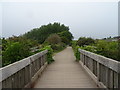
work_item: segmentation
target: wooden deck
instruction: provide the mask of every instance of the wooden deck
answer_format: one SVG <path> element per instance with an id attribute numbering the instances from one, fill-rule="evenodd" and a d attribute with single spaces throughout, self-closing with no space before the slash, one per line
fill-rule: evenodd
<path id="1" fill-rule="evenodd" d="M 96 84 L 93 81 L 82 68 L 80 64 L 77 62 L 75 60 L 74 54 L 71 47 L 67 47 L 66 49 L 59 53 L 58 53 L 54 56 L 55 62 L 51 63 L 53 64 L 48 65 L 48 66 L 41 76 L 36 83 L 34 87 L 35 88 L 97 88 Z"/>

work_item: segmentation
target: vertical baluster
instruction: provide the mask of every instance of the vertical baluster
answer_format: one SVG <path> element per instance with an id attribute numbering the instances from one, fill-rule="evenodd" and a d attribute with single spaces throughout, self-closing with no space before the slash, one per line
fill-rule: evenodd
<path id="1" fill-rule="evenodd" d="M 114 88 L 118 88 L 118 73 L 116 72 L 114 72 Z"/>
<path id="2" fill-rule="evenodd" d="M 97 64 L 97 78 L 99 82 L 100 80 L 100 75 L 99 77 L 100 73 L 100 65 L 98 61 Z"/>

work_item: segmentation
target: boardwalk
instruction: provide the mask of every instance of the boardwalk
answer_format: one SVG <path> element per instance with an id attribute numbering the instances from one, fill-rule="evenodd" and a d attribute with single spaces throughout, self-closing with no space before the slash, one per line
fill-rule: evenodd
<path id="1" fill-rule="evenodd" d="M 48 66 L 44 72 L 43 73 L 41 77 L 42 78 L 39 78 L 34 87 L 35 88 L 97 88 L 96 84 L 93 81 L 86 73 L 82 68 L 79 63 L 75 62 L 75 59 L 74 54 L 71 47 L 67 47 L 66 49 L 59 53 L 58 53 L 54 56 L 55 62 L 54 62 Z"/>

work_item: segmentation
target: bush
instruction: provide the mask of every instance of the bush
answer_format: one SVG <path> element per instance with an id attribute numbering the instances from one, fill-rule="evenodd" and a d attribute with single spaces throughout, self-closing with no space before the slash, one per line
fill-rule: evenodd
<path id="1" fill-rule="evenodd" d="M 53 50 L 50 45 L 48 46 L 43 47 L 45 48 L 40 49 L 40 51 L 48 50 L 47 57 L 47 61 L 49 65 L 51 63 L 55 60 L 52 58 L 53 52 Z"/>
<path id="2" fill-rule="evenodd" d="M 29 48 L 26 47 L 22 44 L 18 42 L 14 42 L 16 43 L 13 43 L 7 46 L 6 50 L 4 52 L 3 50 L 3 55 L 2 62 L 3 60 L 2 64 L 3 62 L 3 66 L 13 63 L 27 57 L 30 55 L 31 55 Z"/>
<path id="3" fill-rule="evenodd" d="M 81 47 L 80 48 L 91 52 L 96 53 L 97 51 L 97 47 L 88 45 L 87 46 Z"/>
<path id="4" fill-rule="evenodd" d="M 71 42 L 74 53 L 75 57 L 76 57 L 76 61 L 79 61 L 80 59 L 80 52 L 77 50 L 80 48 L 77 44 L 77 41 L 73 41 Z"/>
<path id="5" fill-rule="evenodd" d="M 119 50 L 118 47 L 119 49 L 118 42 L 114 41 L 110 42 L 108 42 L 104 40 L 99 40 L 95 43 L 97 44 L 93 44 L 92 46 L 89 45 L 81 47 L 80 48 L 94 53 L 99 54 L 106 57 L 116 60 L 120 60 L 120 58 L 118 54 L 119 54 Z"/>
<path id="6" fill-rule="evenodd" d="M 48 42 L 50 44 L 56 44 L 61 43 L 61 38 L 58 36 L 60 35 L 54 34 L 50 35 L 46 40 L 46 42 Z"/>
<path id="7" fill-rule="evenodd" d="M 77 42 L 77 45 L 81 46 L 93 44 L 95 43 L 94 39 L 90 38 L 80 37 Z"/>
<path id="8" fill-rule="evenodd" d="M 76 58 L 76 61 L 79 61 L 80 59 L 80 52 L 77 50 L 81 47 L 77 46 L 76 45 L 74 53 Z"/>
<path id="9" fill-rule="evenodd" d="M 96 48 L 97 46 L 97 52 L 96 53 L 104 56 L 110 58 L 117 60 L 119 60 L 120 59 L 118 54 L 119 54 L 118 46 L 118 42 L 115 41 L 109 42 L 103 40 L 99 40 L 96 45 L 95 43 Z"/>
<path id="10" fill-rule="evenodd" d="M 55 52 L 58 51 L 64 50 L 63 49 L 67 46 L 63 43 L 58 43 L 60 44 L 52 44 L 51 47 Z"/>

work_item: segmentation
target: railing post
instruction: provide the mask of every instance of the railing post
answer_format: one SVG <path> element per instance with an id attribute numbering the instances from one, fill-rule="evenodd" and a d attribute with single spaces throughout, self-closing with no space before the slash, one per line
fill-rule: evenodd
<path id="1" fill-rule="evenodd" d="M 29 73 L 30 79 L 29 77 L 30 80 L 28 81 L 31 82 L 32 74 L 32 59 L 30 57 L 30 68 Z M 31 84 L 32 83 L 30 83 L 30 84 Z"/>
<path id="2" fill-rule="evenodd" d="M 118 68 L 118 90 L 120 90 L 120 63 L 119 61 Z"/>
<path id="3" fill-rule="evenodd" d="M 118 75 L 118 90 L 120 90 L 120 72 Z"/>
<path id="4" fill-rule="evenodd" d="M 100 79 L 100 77 L 99 74 L 100 76 L 100 71 L 99 62 L 97 62 L 97 78 L 99 83 Z"/>

